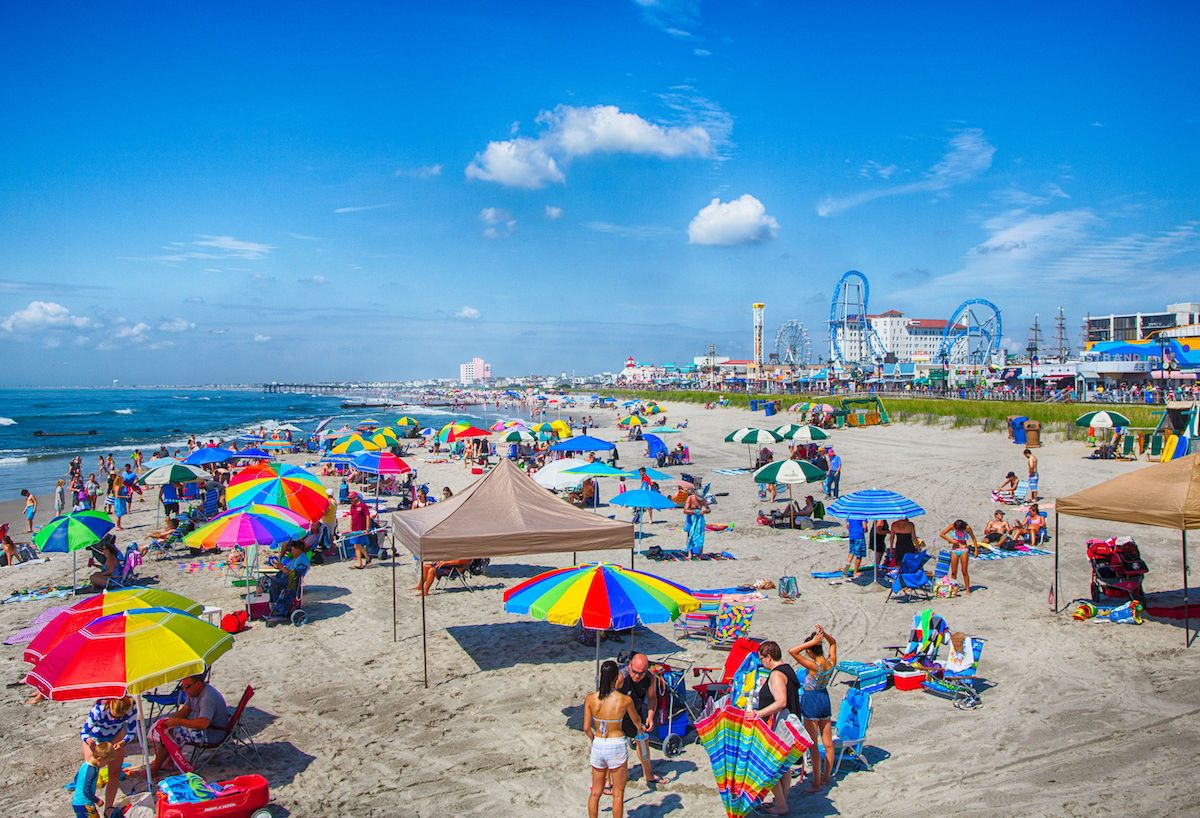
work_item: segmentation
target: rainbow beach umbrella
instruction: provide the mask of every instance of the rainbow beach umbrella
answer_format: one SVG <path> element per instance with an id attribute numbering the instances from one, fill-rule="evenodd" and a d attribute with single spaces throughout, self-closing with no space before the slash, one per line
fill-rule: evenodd
<path id="1" fill-rule="evenodd" d="M 283 507 L 260 504 L 249 504 L 244 506 L 233 508 L 215 517 L 209 522 L 184 536 L 183 543 L 189 547 L 206 549 L 257 546 L 272 546 L 307 536 L 310 520 L 303 515 Z"/>
<path id="2" fill-rule="evenodd" d="M 25 648 L 23 658 L 26 662 L 35 665 L 45 657 L 54 646 L 98 618 L 129 610 L 154 607 L 166 607 L 181 610 L 190 615 L 197 616 L 203 611 L 204 606 L 188 598 L 170 591 L 147 588 L 136 588 L 104 592 L 84 599 L 63 610 L 46 624 Z"/>
<path id="3" fill-rule="evenodd" d="M 728 818 L 738 818 L 750 814 L 770 790 L 811 745 L 810 739 L 790 721 L 781 721 L 775 731 L 771 730 L 765 721 L 734 706 L 727 705 L 698 721 L 695 726 L 701 743 L 707 751 L 722 801 Z"/>
<path id="4" fill-rule="evenodd" d="M 61 515 L 53 519 L 33 535 L 32 543 L 41 552 L 72 553 L 72 593 L 77 586 L 76 579 L 76 552 L 96 544 L 114 528 L 115 524 L 106 513 L 92 510 L 86 510 Z"/>
<path id="5" fill-rule="evenodd" d="M 227 507 L 233 509 L 254 504 L 283 507 L 304 516 L 309 521 L 320 519 L 330 503 L 324 487 L 316 476 L 297 466 L 279 465 L 265 465 L 247 475 L 248 469 L 235 476 L 226 490 Z M 274 472 L 270 477 L 265 474 L 265 468 Z"/>
<path id="6" fill-rule="evenodd" d="M 590 563 L 550 571 L 531 578 L 506 591 L 502 597 L 505 612 L 528 615 L 533 618 L 567 626 L 580 622 L 584 628 L 596 630 L 631 629 L 637 625 L 669 622 L 700 607 L 700 603 L 686 588 L 654 575 L 622 568 L 616 564 Z M 597 669 L 601 640 L 597 638 Z"/>

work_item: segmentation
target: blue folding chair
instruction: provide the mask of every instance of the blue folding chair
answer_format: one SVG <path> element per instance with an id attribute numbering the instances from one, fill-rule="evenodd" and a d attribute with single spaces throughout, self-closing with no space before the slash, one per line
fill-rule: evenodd
<path id="1" fill-rule="evenodd" d="M 849 688 L 841 703 L 834 727 L 833 745 L 837 758 L 832 769 L 831 777 L 837 775 L 841 764 L 847 757 L 861 765 L 869 772 L 873 769 L 863 752 L 872 712 L 871 694 L 856 688 Z"/>
<path id="2" fill-rule="evenodd" d="M 894 595 L 916 591 L 924 594 L 924 598 L 930 599 L 934 581 L 925 573 L 924 566 L 931 556 L 925 551 L 905 554 L 899 567 L 895 574 L 891 588 L 886 601 L 891 599 Z"/>

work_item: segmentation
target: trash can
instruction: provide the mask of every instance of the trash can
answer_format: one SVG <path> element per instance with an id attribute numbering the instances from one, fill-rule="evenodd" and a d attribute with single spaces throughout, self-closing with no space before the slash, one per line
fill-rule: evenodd
<path id="1" fill-rule="evenodd" d="M 837 429 L 841 429 L 845 427 L 847 414 L 843 412 L 840 412 L 835 415 L 835 424 Z"/>
<path id="2" fill-rule="evenodd" d="M 1023 416 L 1017 416 L 1012 418 L 1010 426 L 1012 432 L 1011 436 L 1014 444 L 1025 446 L 1027 438 L 1026 428 L 1027 417 Z"/>
<path id="3" fill-rule="evenodd" d="M 1035 448 L 1040 447 L 1040 422 L 1035 420 L 1028 420 L 1024 423 L 1023 428 L 1025 439 L 1025 445 L 1029 448 Z"/>
<path id="4" fill-rule="evenodd" d="M 765 401 L 764 404 L 765 415 L 768 417 L 772 416 L 776 414 L 776 406 L 775 402 L 771 401 Z"/>
<path id="5" fill-rule="evenodd" d="M 753 412 L 758 411 L 759 405 L 759 401 L 756 399 L 750 399 L 750 410 Z"/>

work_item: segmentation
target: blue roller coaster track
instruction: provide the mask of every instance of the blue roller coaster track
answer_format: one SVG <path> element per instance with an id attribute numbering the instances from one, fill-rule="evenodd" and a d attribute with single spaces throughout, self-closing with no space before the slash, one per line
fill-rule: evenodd
<path id="1" fill-rule="evenodd" d="M 866 319 L 869 300 L 869 282 L 864 274 L 856 270 L 850 270 L 843 274 L 836 284 L 830 308 L 829 331 L 832 360 L 839 364 L 848 365 L 876 364 L 882 362 L 886 352 L 882 341 Z"/>
<path id="2" fill-rule="evenodd" d="M 1002 335 L 1002 324 L 1000 310 L 994 303 L 982 298 L 973 298 L 965 301 L 955 310 L 943 333 L 938 355 L 939 361 L 978 366 L 987 364 L 1000 350 Z"/>

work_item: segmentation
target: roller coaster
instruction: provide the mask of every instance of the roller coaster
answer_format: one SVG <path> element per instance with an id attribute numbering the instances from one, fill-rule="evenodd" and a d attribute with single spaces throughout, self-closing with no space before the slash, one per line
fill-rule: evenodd
<path id="1" fill-rule="evenodd" d="M 829 316 L 829 334 L 832 361 L 842 365 L 874 365 L 882 362 L 887 352 L 881 340 L 866 318 L 869 298 L 869 282 L 864 274 L 856 270 L 850 270 L 843 274 L 835 286 Z"/>
<path id="2" fill-rule="evenodd" d="M 955 310 L 944 331 L 939 348 L 938 359 L 950 364 L 977 366 L 987 365 L 999 352 L 1002 336 L 1002 322 L 999 308 L 990 301 L 980 298 L 973 298 L 965 301 Z"/>

